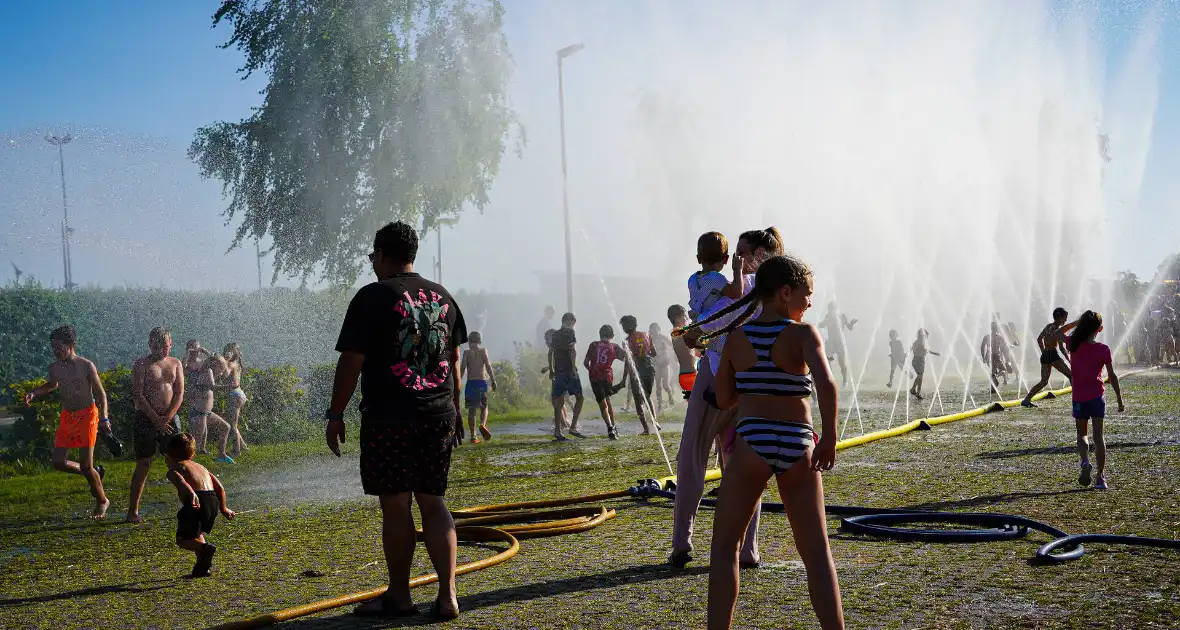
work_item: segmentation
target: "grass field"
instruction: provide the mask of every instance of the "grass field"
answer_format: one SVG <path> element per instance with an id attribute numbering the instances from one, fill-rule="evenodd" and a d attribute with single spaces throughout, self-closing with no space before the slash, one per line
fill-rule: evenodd
<path id="1" fill-rule="evenodd" d="M 87 519 L 90 499 L 80 478 L 57 473 L 0 480 L 0 625 L 6 628 L 202 627 L 383 584 L 376 503 L 360 494 L 355 442 L 348 441 L 344 458 L 333 458 L 318 442 L 253 449 L 235 467 L 214 466 L 229 490 L 233 509 L 245 512 L 231 524 L 220 520 L 210 539 L 220 547 L 211 579 L 185 580 L 193 557 L 172 544 L 177 500 L 157 463 L 145 497 L 146 525 L 121 523 L 131 466 L 118 462 L 108 469 L 113 518 L 100 524 Z M 1079 489 L 1068 401 L 1046 401 L 1039 410 L 1012 410 L 843 451 L 825 481 L 829 504 L 1014 513 L 1045 521 L 1072 533 L 1120 533 L 1169 538 L 1180 537 L 1180 372 L 1157 371 L 1124 380 L 1128 412 L 1108 420 L 1110 492 Z M 849 628 L 1180 628 L 1180 553 L 1090 545 L 1083 560 L 1053 567 L 1028 563 L 1043 535 L 1014 542 L 950 545 L 903 543 L 842 534 L 832 519 L 832 538 Z M 458 578 L 464 615 L 447 625 L 457 628 L 648 628 L 701 627 L 704 619 L 711 510 L 702 509 L 695 540 L 699 560 L 682 571 L 665 566 L 671 523 L 671 501 L 608 501 L 619 517 L 585 534 L 523 541 L 521 553 L 507 564 Z M 567 496 L 625 488 L 642 479 L 667 473 L 655 439 L 630 436 L 614 443 L 599 437 L 559 445 L 542 437 L 499 436 L 490 443 L 459 448 L 453 463 L 448 501 L 454 507 Z M 766 514 L 760 530 L 763 567 L 744 571 L 737 627 L 815 628 L 800 565 L 783 515 Z M 343 609 L 283 624 L 290 628 L 397 627 L 432 623 L 426 615 L 400 622 L 360 622 Z M 865 391 L 860 398 L 866 414 L 888 414 L 892 395 Z M 491 555 L 499 546 L 461 546 L 460 562 Z M 432 586 L 415 594 L 424 608 L 433 598 Z M 674 459 L 678 435 L 665 435 Z M 416 558 L 422 572 L 430 571 L 423 551 Z"/>

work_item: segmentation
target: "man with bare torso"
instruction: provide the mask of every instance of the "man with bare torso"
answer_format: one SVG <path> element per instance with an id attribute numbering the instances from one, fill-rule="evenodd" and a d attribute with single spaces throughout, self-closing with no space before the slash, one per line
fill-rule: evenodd
<path id="1" fill-rule="evenodd" d="M 131 483 L 130 499 L 126 521 L 136 523 L 144 521 L 138 511 L 139 503 L 151 465 L 157 453 L 165 454 L 168 443 L 172 436 L 181 433 L 181 428 L 177 414 L 182 402 L 184 391 L 183 368 L 179 360 L 169 355 L 172 343 L 170 330 L 158 326 L 149 333 L 149 354 L 136 360 L 133 366 L 133 391 L 136 413 L 133 422 L 133 429 L 136 464 Z"/>
<path id="2" fill-rule="evenodd" d="M 1065 362 L 1060 354 L 1059 349 L 1067 352 L 1065 334 L 1076 327 L 1076 323 L 1066 324 L 1068 313 L 1064 308 L 1058 307 L 1053 312 L 1053 321 L 1044 328 L 1037 339 L 1041 352 L 1040 360 L 1041 368 L 1041 380 L 1030 389 L 1022 402 L 1022 406 L 1031 408 L 1036 406 L 1031 399 L 1048 384 L 1054 367 L 1068 379 L 1072 379 L 1071 369 Z"/>
<path id="3" fill-rule="evenodd" d="M 109 434 L 111 430 L 108 415 L 107 397 L 95 366 L 91 361 L 76 354 L 76 332 L 72 326 L 63 326 L 51 332 L 51 342 L 56 361 L 50 365 L 46 384 L 27 393 L 24 400 L 27 406 L 35 399 L 56 390 L 60 392 L 62 407 L 52 455 L 52 466 L 59 471 L 81 475 L 86 478 L 96 502 L 92 518 L 104 518 L 110 503 L 105 495 L 102 480 L 105 472 L 102 466 L 93 466 L 94 448 L 101 418 L 102 430 Z M 79 462 L 68 461 L 68 451 L 74 448 L 79 450 Z"/>

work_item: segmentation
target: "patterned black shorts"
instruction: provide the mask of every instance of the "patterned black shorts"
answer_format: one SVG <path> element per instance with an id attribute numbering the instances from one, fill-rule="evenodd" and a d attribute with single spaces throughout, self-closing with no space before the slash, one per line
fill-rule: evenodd
<path id="1" fill-rule="evenodd" d="M 446 492 L 453 443 L 456 415 L 453 406 L 433 414 L 369 411 L 363 414 L 360 433 L 360 470 L 364 493 L 370 495 L 381 495 L 411 492 L 442 496 Z"/>

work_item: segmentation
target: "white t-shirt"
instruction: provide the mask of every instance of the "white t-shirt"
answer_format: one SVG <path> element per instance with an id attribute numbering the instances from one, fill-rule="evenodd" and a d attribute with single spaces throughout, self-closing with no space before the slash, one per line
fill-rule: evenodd
<path id="1" fill-rule="evenodd" d="M 723 350 L 727 335 L 722 335 L 708 341 L 705 355 L 715 376 L 719 370 L 720 357 Z M 721 318 L 700 327 L 704 332 L 710 332 L 724 328 L 741 315 L 743 309 L 738 309 Z M 704 319 L 709 313 L 713 313 L 734 303 L 732 299 L 722 296 L 715 303 L 708 313 L 702 315 L 697 319 Z M 743 297 L 750 292 L 753 288 L 755 274 L 743 274 L 744 293 Z M 761 311 L 759 307 L 751 317 L 757 317 Z"/>

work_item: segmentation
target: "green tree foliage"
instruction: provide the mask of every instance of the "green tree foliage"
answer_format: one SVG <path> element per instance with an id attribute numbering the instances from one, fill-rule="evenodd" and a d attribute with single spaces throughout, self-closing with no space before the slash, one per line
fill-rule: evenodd
<path id="1" fill-rule="evenodd" d="M 376 228 L 390 220 L 405 220 L 429 230 L 470 203 L 482 211 L 505 148 L 517 126 L 506 92 L 513 64 L 502 31 L 503 9 L 498 0 L 225 0 L 212 19 L 215 26 L 227 21 L 234 30 L 225 47 L 238 47 L 247 57 L 241 74 L 266 73 L 269 77 L 262 105 L 240 122 L 219 122 L 199 129 L 188 153 L 206 177 L 219 179 L 229 200 L 225 220 L 241 219 L 234 244 L 268 234 L 274 239 L 275 272 L 306 279 L 318 270 L 323 278 L 348 285 L 354 281 Z"/>

